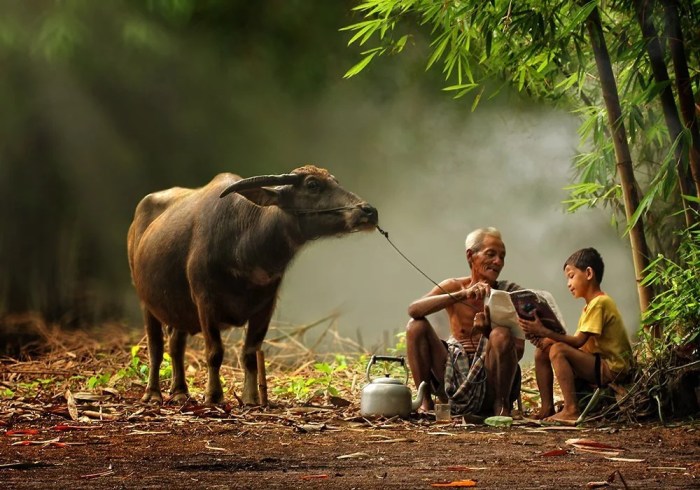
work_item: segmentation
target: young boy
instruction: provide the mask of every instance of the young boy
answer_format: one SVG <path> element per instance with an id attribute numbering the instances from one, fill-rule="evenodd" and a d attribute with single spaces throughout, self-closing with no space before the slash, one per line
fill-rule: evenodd
<path id="1" fill-rule="evenodd" d="M 564 263 L 564 273 L 567 279 L 567 287 L 575 298 L 583 298 L 586 304 L 579 319 L 577 331 L 573 336 L 554 332 L 544 327 L 538 317 L 531 321 L 520 317 L 519 323 L 526 333 L 541 337 L 535 353 L 536 378 L 541 397 L 542 408 L 535 418 L 556 422 L 573 423 L 580 416 L 575 389 L 575 379 L 579 378 L 597 386 L 605 386 L 629 371 L 632 355 L 630 341 L 615 302 L 600 289 L 604 268 L 604 263 L 599 253 L 593 248 L 584 248 L 572 254 Z M 564 398 L 564 408 L 555 415 L 553 400 L 553 378 L 555 372 Z"/>

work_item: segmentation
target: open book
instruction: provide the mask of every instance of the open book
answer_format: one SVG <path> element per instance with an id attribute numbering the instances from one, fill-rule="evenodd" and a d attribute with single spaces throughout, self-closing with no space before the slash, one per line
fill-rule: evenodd
<path id="1" fill-rule="evenodd" d="M 489 307 L 491 322 L 506 327 L 510 328 L 515 338 L 532 340 L 538 338 L 534 336 L 526 336 L 520 327 L 518 321 L 518 316 L 528 319 L 534 319 L 535 310 L 543 325 L 551 330 L 561 333 L 566 333 L 564 321 L 559 309 L 552 295 L 548 291 L 526 289 L 510 292 L 493 289 L 485 304 Z"/>

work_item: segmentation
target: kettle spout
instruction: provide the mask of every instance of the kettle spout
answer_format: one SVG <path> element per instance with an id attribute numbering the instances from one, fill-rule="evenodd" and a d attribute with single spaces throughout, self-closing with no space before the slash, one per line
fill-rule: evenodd
<path id="1" fill-rule="evenodd" d="M 421 405 L 423 401 L 427 387 L 426 381 L 420 383 L 416 397 L 412 402 L 411 407 L 411 411 L 416 411 Z"/>

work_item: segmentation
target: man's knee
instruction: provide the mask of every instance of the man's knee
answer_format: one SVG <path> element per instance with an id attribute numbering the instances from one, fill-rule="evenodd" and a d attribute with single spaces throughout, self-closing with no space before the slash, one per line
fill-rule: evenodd
<path id="1" fill-rule="evenodd" d="M 432 327 L 428 321 L 424 317 L 419 319 L 410 319 L 406 327 L 406 336 L 407 342 L 414 341 L 420 338 L 424 338 L 428 334 L 428 329 L 432 329 Z"/>
<path id="2" fill-rule="evenodd" d="M 492 349 L 502 352 L 514 349 L 515 347 L 514 339 L 510 330 L 504 327 L 497 327 L 492 329 L 489 335 L 489 343 Z"/>

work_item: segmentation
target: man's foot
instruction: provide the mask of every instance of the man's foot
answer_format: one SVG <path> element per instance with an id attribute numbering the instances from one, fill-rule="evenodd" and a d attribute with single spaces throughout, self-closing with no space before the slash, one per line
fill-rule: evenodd
<path id="1" fill-rule="evenodd" d="M 420 407 L 415 411 L 418 413 L 433 413 L 434 411 L 434 403 L 431 398 L 432 397 L 428 397 L 428 399 L 423 401 L 423 402 Z"/>
<path id="2" fill-rule="evenodd" d="M 511 416 L 511 408 L 507 405 L 505 405 L 501 403 L 495 403 L 493 408 L 493 412 L 495 416 Z"/>

